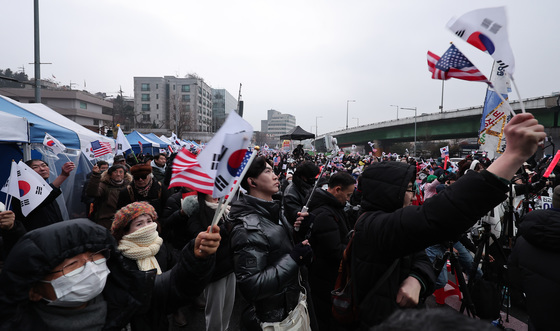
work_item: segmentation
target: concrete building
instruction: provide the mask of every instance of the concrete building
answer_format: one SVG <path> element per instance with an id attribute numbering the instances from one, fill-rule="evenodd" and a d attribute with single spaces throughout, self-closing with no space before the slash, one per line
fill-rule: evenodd
<path id="1" fill-rule="evenodd" d="M 186 78 L 180 78 L 172 76 L 162 77 L 134 77 L 134 105 L 136 116 L 136 124 L 139 130 L 146 129 L 158 134 L 169 134 L 171 130 L 181 137 L 183 132 L 212 132 L 212 91 L 209 85 L 205 83 L 203 79 L 195 76 L 190 76 Z"/>
<path id="2" fill-rule="evenodd" d="M 79 124 L 97 133 L 104 134 L 106 129 L 112 127 L 113 118 L 112 114 L 113 104 L 87 92 L 76 90 L 50 89 L 41 89 L 41 102 L 61 114 Z M 35 91 L 33 87 L 27 87 L 25 88 L 2 88 L 0 94 L 18 101 L 22 103 L 33 103 L 35 100 Z"/>
<path id="3" fill-rule="evenodd" d="M 280 112 L 273 109 L 267 110 L 267 120 L 261 120 L 261 132 L 273 137 L 274 140 L 279 141 L 281 135 L 288 133 L 295 128 L 296 124 L 296 119 L 294 115 L 288 114 L 283 114 Z"/>
<path id="4" fill-rule="evenodd" d="M 231 111 L 237 109 L 237 101 L 227 90 L 223 89 L 212 89 L 212 123 L 213 132 L 216 132 L 223 124 L 225 120 Z"/>

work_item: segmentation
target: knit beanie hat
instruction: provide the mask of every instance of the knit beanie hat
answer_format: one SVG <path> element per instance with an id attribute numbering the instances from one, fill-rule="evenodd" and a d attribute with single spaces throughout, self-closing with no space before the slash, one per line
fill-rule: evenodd
<path id="1" fill-rule="evenodd" d="M 553 191 L 552 204 L 553 208 L 560 208 L 560 185 L 559 185 L 555 187 Z"/>
<path id="2" fill-rule="evenodd" d="M 152 167 L 148 164 L 149 165 L 143 164 L 138 164 L 131 167 L 130 171 L 133 176 L 137 175 L 142 176 L 148 175 L 152 173 Z"/>
<path id="3" fill-rule="evenodd" d="M 438 178 L 437 176 L 433 175 L 429 175 L 427 178 L 427 182 L 430 183 L 434 181 L 434 180 Z"/>
<path id="4" fill-rule="evenodd" d="M 158 217 L 153 206 L 147 202 L 143 201 L 141 202 L 134 202 L 125 206 L 116 212 L 111 228 L 111 231 L 116 240 L 119 241 L 124 235 L 125 229 L 130 222 L 141 215 L 146 214 L 150 216 L 155 223 Z"/>

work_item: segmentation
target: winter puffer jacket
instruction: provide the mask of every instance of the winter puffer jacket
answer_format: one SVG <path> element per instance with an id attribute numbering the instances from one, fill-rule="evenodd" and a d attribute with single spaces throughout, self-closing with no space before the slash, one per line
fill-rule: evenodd
<path id="1" fill-rule="evenodd" d="M 0 330 L 49 330 L 38 313 L 37 305 L 45 305 L 41 302 L 30 302 L 29 291 L 32 286 L 66 259 L 87 251 L 94 252 L 107 248 L 110 250 L 110 257 L 106 262 L 111 272 L 108 277 L 102 295 L 93 300 L 106 307 L 103 330 L 120 330 L 130 322 L 135 314 L 145 314 L 148 322 L 141 327 L 148 330 L 156 330 L 172 311 L 185 302 L 185 298 L 198 296 L 207 284 L 214 267 L 215 260 L 214 256 L 203 259 L 195 258 L 193 241 L 182 251 L 180 260 L 172 269 L 156 277 L 155 270 L 145 272 L 126 268 L 122 255 L 116 250 L 117 244 L 108 230 L 86 219 L 76 219 L 57 223 L 25 234 L 12 250 L 6 261 L 0 277 Z M 80 309 L 65 310 L 63 322 L 71 329 L 87 329 Z"/>
<path id="2" fill-rule="evenodd" d="M 560 310 L 560 303 L 558 299 L 560 295 L 560 209 L 552 208 L 544 210 L 536 210 L 528 213 L 520 224 L 519 229 L 521 236 L 517 240 L 509 259 L 508 266 L 508 271 L 512 285 L 523 290 L 526 296 L 529 319 L 529 330 L 557 330 L 558 326 L 555 316 Z"/>
<path id="3" fill-rule="evenodd" d="M 343 253 L 348 243 L 349 239 L 348 234 L 351 229 L 346 218 L 344 210 L 345 205 L 340 202 L 330 193 L 322 189 L 316 189 L 310 204 L 309 212 L 315 216 L 309 241 L 314 253 L 314 259 L 309 269 L 309 280 L 312 292 L 311 294 L 314 299 L 319 298 L 324 302 L 330 303 L 331 293 L 334 287 Z"/>
<path id="4" fill-rule="evenodd" d="M 122 184 L 115 184 L 111 180 L 107 170 L 102 173 L 92 173 L 91 177 L 86 190 L 87 196 L 96 198 L 94 204 L 95 210 L 93 220 L 97 223 L 109 229 L 111 228 L 112 222 L 117 209 L 117 204 L 120 191 L 125 187 L 132 182 L 132 176 L 128 173 L 125 174 Z"/>
<path id="5" fill-rule="evenodd" d="M 234 271 L 236 275 L 238 287 L 246 300 L 253 305 L 257 316 L 251 316 L 253 320 L 257 319 L 263 322 L 274 322 L 283 320 L 287 315 L 297 304 L 300 291 L 298 280 L 299 267 L 289 254 L 294 246 L 290 232 L 292 228 L 282 216 L 279 201 L 270 202 L 247 195 L 233 203 L 228 217 L 229 227 L 231 231 L 231 245 L 234 261 Z"/>
<path id="6" fill-rule="evenodd" d="M 428 246 L 456 238 L 496 205 L 504 200 L 507 187 L 498 177 L 486 171 L 479 173 L 469 172 L 441 193 L 425 201 L 424 205 L 403 207 L 407 185 L 415 178 L 415 167 L 404 163 L 396 162 L 373 163 L 364 171 L 358 185 L 363 194 L 361 206 L 364 210 L 370 212 L 359 219 L 355 227 L 352 256 L 353 273 L 356 277 L 356 290 L 358 302 L 362 301 L 370 290 L 395 259 L 401 260 L 387 281 L 386 285 L 381 286 L 371 305 L 365 311 L 361 311 L 362 326 L 366 328 L 381 322 L 398 308 L 395 301 L 396 295 L 402 281 L 409 276 L 417 278 L 422 286 L 421 297 L 432 294 L 435 278 L 431 264 L 423 251 Z"/>

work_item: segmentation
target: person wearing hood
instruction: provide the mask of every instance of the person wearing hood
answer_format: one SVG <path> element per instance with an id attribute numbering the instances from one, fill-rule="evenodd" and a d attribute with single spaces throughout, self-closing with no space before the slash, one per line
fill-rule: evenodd
<path id="1" fill-rule="evenodd" d="M 412 206 L 416 167 L 395 161 L 369 165 L 359 180 L 358 187 L 362 192 L 361 206 L 365 212 L 356 223 L 351 257 L 352 273 L 355 277 L 355 290 L 357 303 L 364 308 L 360 310 L 361 328 L 366 329 L 381 322 L 397 309 L 416 307 L 433 291 L 435 276 L 430 262 L 424 252 L 425 247 L 459 236 L 496 205 L 505 199 L 505 193 L 509 190 L 507 185 L 517 170 L 537 149 L 538 145 L 546 136 L 543 126 L 529 113 L 515 115 L 504 129 L 507 142 L 506 150 L 488 169 L 480 172 L 469 172 L 442 192 L 425 201 L 422 206 Z M 371 297 L 371 301 L 363 302 L 370 291 L 391 265 L 395 265 L 388 278 Z"/>
<path id="2" fill-rule="evenodd" d="M 244 298 L 248 301 L 249 305 L 242 314 L 241 321 L 242 330 L 261 330 L 260 322 L 281 322 L 297 306 L 303 292 L 299 279 L 301 267 L 310 263 L 313 253 L 307 241 L 294 245 L 292 237 L 292 227 L 283 216 L 280 204 L 271 197 L 279 191 L 278 177 L 274 172 L 270 162 L 261 156 L 253 160 L 240 184 L 248 193 L 232 204 L 228 219 L 228 226 L 231 230 L 230 239 L 237 285 Z"/>
<path id="3" fill-rule="evenodd" d="M 352 229 L 346 215 L 344 209 L 355 189 L 355 181 L 352 175 L 345 172 L 338 172 L 329 178 L 327 189 L 317 188 L 312 197 L 309 207 L 309 211 L 312 216 L 313 222 L 309 239 L 310 244 L 313 248 L 314 259 L 309 268 L 309 282 L 311 289 L 311 296 L 320 330 L 336 330 L 336 323 L 331 316 L 331 292 L 334 288 L 343 253 L 349 241 L 349 233 Z"/>
<path id="4" fill-rule="evenodd" d="M 125 165 L 117 164 L 110 167 L 107 171 L 101 172 L 99 166 L 95 165 L 92 169 L 92 174 L 86 190 L 87 196 L 95 198 L 94 205 L 93 221 L 110 230 L 113 222 L 113 218 L 117 210 L 117 204 L 120 191 L 132 182 L 132 176 L 128 174 Z"/>
<path id="5" fill-rule="evenodd" d="M 289 223 L 293 226 L 298 216 L 297 214 L 307 202 L 306 198 L 312 189 L 316 179 L 315 178 L 319 173 L 319 169 L 313 162 L 307 161 L 302 163 L 298 166 L 293 174 L 291 183 L 289 184 L 284 192 L 283 204 L 285 216 Z"/>
<path id="6" fill-rule="evenodd" d="M 187 298 L 198 295 L 206 285 L 214 269 L 215 259 L 214 255 L 220 242 L 219 227 L 214 227 L 212 233 L 202 232 L 181 251 L 181 258 L 172 269 L 157 275 L 156 269 L 144 271 L 127 267 L 121 254 L 117 249 L 117 243 L 109 230 L 86 219 L 76 219 L 50 225 L 25 234 L 14 247 L 6 259 L 0 278 L 0 330 L 120 330 L 126 327 L 137 314 L 145 314 L 148 322 L 144 327 L 155 330 L 163 318 Z"/>
<path id="7" fill-rule="evenodd" d="M 161 153 L 154 155 L 154 157 L 150 164 L 152 168 L 152 173 L 155 180 L 161 183 L 164 179 L 165 178 L 165 174 L 167 158 L 165 154 L 164 153 Z"/>
<path id="8" fill-rule="evenodd" d="M 508 261 L 508 270 L 509 278 L 513 287 L 520 289 L 525 293 L 527 310 L 529 317 L 528 327 L 530 331 L 537 330 L 557 330 L 558 324 L 555 317 L 560 309 L 558 299 L 560 292 L 560 186 L 555 186 L 553 194 L 552 208 L 532 211 L 525 215 L 519 226 L 519 232 L 520 236 L 517 240 Z"/>

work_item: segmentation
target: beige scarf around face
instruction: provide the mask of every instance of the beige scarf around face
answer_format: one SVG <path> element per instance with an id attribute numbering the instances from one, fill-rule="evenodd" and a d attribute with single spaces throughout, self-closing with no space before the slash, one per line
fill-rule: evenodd
<path id="1" fill-rule="evenodd" d="M 155 256 L 158 253 L 163 241 L 156 230 L 157 226 L 155 222 L 125 236 L 124 235 L 119 244 L 118 248 L 124 256 L 136 261 L 140 271 L 145 271 L 153 269 L 157 269 L 157 274 L 161 274 L 162 272 Z"/>

